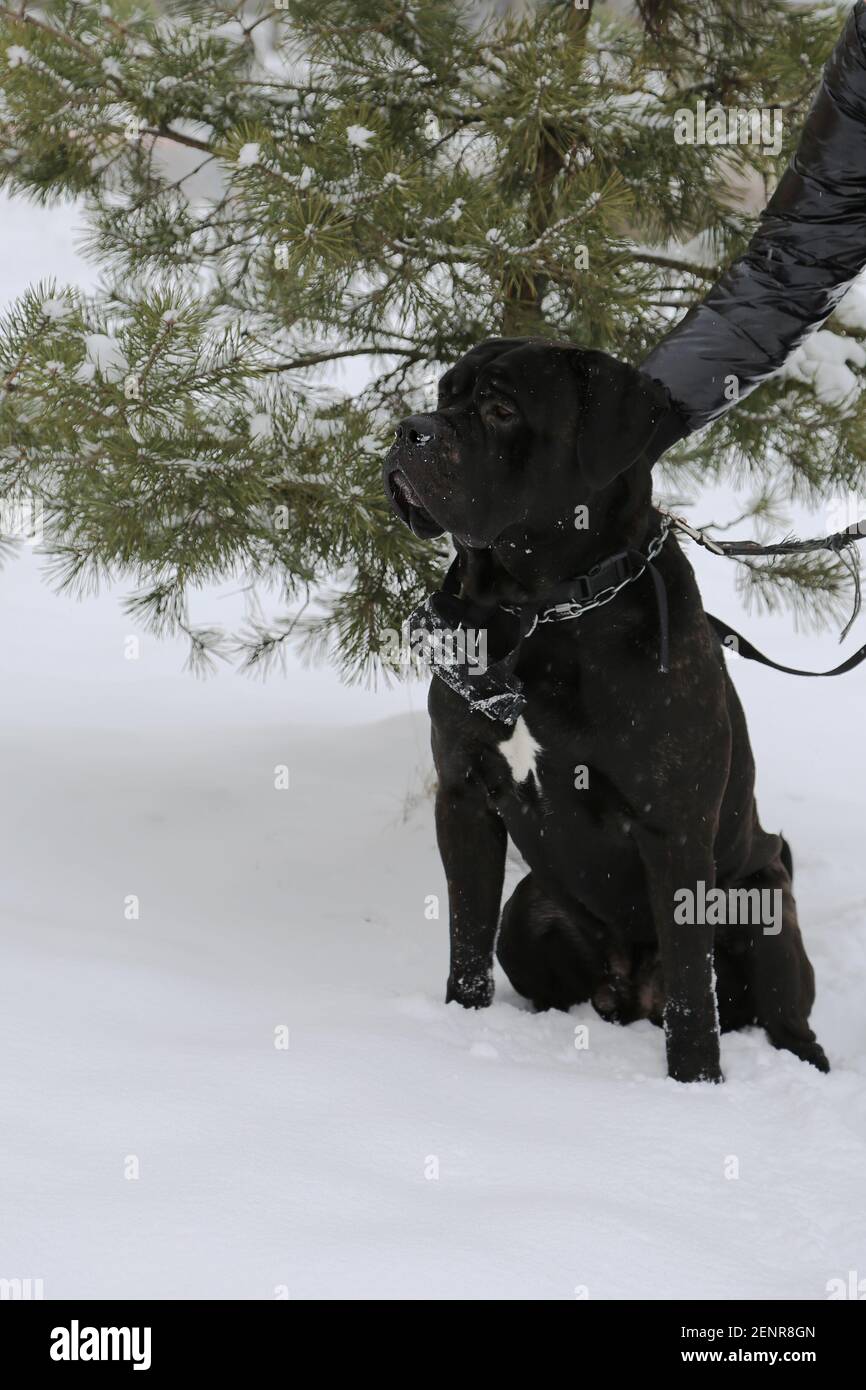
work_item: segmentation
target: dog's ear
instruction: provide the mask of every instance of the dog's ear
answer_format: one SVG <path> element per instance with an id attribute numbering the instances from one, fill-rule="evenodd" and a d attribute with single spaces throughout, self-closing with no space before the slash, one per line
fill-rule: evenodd
<path id="1" fill-rule="evenodd" d="M 675 409 L 664 387 L 641 371 L 602 352 L 586 351 L 575 355 L 574 363 L 580 383 L 577 441 L 578 459 L 586 479 L 594 489 L 603 488 L 643 457 L 652 465 L 670 447 L 689 432 Z"/>

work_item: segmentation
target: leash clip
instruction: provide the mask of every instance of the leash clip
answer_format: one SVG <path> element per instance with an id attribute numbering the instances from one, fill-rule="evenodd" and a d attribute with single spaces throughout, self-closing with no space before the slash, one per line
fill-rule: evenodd
<path id="1" fill-rule="evenodd" d="M 708 537 L 701 531 L 693 527 L 682 518 L 677 516 L 671 516 L 670 519 L 673 525 L 694 541 L 714 554 L 724 557 L 726 553 L 723 547 Z"/>

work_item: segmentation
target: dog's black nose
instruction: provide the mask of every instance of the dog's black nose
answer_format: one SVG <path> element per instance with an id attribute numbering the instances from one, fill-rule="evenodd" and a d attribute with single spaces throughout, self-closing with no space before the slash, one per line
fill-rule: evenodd
<path id="1" fill-rule="evenodd" d="M 395 431 L 395 436 L 397 441 L 419 446 L 423 446 L 433 441 L 437 437 L 434 423 L 429 416 L 421 415 L 413 415 L 400 422 Z"/>

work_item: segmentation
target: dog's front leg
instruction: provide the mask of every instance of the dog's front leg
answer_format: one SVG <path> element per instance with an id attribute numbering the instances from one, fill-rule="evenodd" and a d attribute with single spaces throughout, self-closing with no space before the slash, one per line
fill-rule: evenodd
<path id="1" fill-rule="evenodd" d="M 664 1023 L 669 1077 L 679 1081 L 721 1081 L 719 1028 L 714 978 L 714 928 L 704 922 L 706 894 L 715 884 L 715 869 L 712 850 L 693 838 L 658 836 L 649 831 L 635 828 L 634 832 L 644 864 L 659 944 L 665 989 Z"/>
<path id="2" fill-rule="evenodd" d="M 446 1002 L 457 1001 L 465 1007 L 488 1007 L 493 997 L 493 952 L 502 896 L 507 835 L 503 822 L 489 807 L 483 788 L 478 783 L 464 781 L 456 785 L 440 784 L 436 799 L 436 827 L 438 844 L 447 880 L 449 901 L 450 967 L 446 996 Z"/>

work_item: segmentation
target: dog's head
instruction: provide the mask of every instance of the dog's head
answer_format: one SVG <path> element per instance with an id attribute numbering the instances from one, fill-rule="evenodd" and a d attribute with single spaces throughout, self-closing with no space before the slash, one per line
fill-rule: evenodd
<path id="1" fill-rule="evenodd" d="M 419 537 L 432 538 L 446 531 L 473 549 L 490 546 L 510 527 L 523 525 L 539 533 L 570 520 L 579 504 L 590 506 L 617 477 L 642 460 L 649 464 L 686 431 L 662 387 L 636 369 L 603 353 L 539 339 L 489 339 L 470 351 L 440 379 L 437 409 L 402 420 L 384 466 L 384 483 L 396 513 Z"/>

